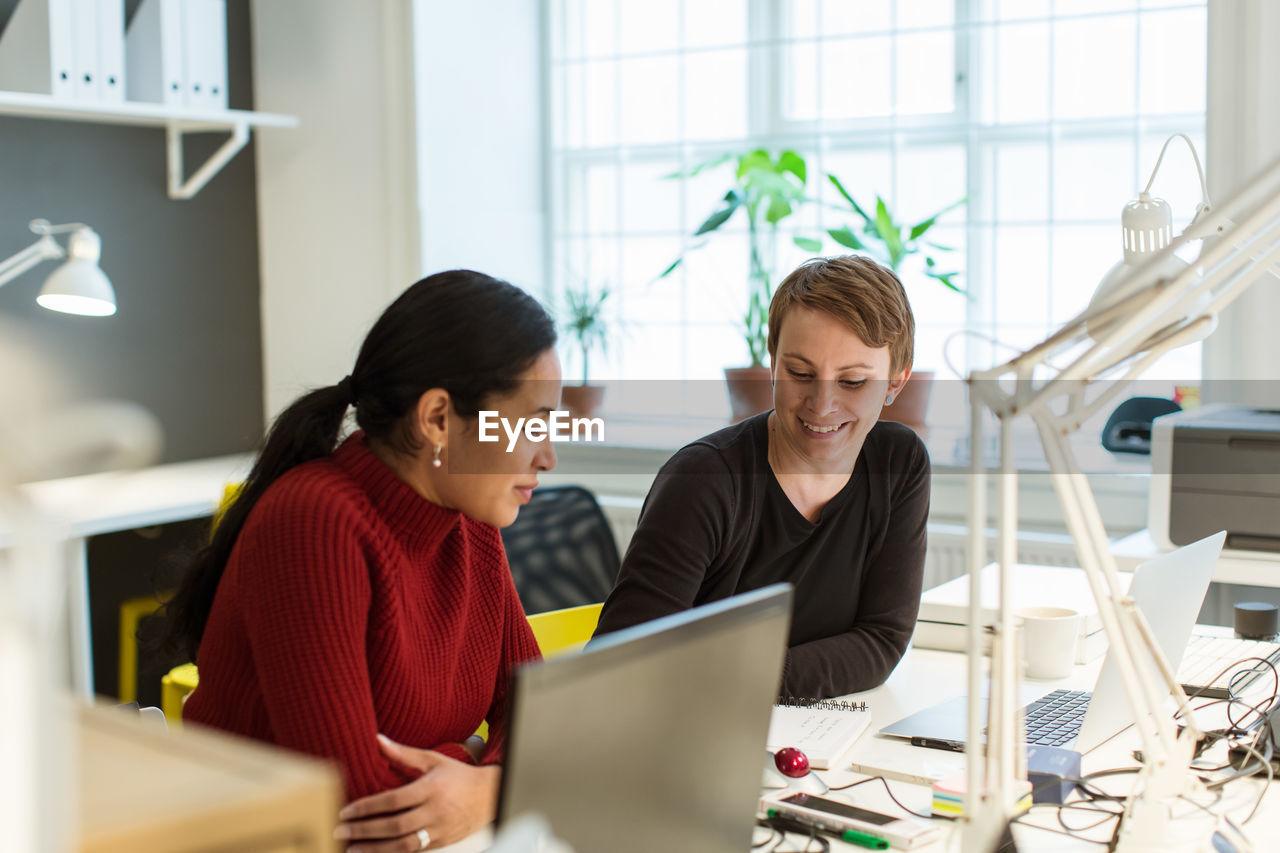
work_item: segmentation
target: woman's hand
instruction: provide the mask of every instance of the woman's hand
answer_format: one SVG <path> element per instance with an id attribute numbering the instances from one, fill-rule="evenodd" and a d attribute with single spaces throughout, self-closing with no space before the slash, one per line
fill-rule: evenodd
<path id="1" fill-rule="evenodd" d="M 379 744 L 384 754 L 394 762 L 422 775 L 406 785 L 353 801 L 340 811 L 335 838 L 351 842 L 347 853 L 405 853 L 443 846 L 459 841 L 492 821 L 495 816 L 500 770 L 497 766 L 475 767 L 432 751 L 405 746 L 378 734 Z"/>

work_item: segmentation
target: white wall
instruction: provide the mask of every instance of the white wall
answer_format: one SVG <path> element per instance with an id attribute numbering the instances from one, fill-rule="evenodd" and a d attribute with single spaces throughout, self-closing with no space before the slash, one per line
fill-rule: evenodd
<path id="1" fill-rule="evenodd" d="M 541 295 L 544 275 L 544 220 L 540 3 L 499 0 L 253 0 L 255 96 L 257 109 L 300 116 L 299 129 L 259 133 L 256 140 L 262 281 L 265 409 L 268 420 L 308 387 L 334 383 L 350 371 L 363 334 L 390 300 L 423 274 L 466 265 L 507 279 Z"/>
<path id="2" fill-rule="evenodd" d="M 414 0 L 418 66 L 416 70 L 422 236 L 422 268 L 426 273 L 466 266 L 507 279 L 540 296 L 543 292 L 545 224 L 543 98 L 541 79 L 541 2 L 506 0 Z"/>
<path id="3" fill-rule="evenodd" d="M 411 0 L 255 0 L 253 7 L 254 70 L 256 109 L 299 116 L 298 129 L 260 132 L 256 138 L 261 269 L 265 413 L 269 420 L 306 388 L 337 382 L 350 371 L 363 334 L 390 300 L 418 277 L 418 234 L 412 98 Z"/>
<path id="4" fill-rule="evenodd" d="M 1209 0 L 1208 152 L 1207 177 L 1215 205 L 1224 201 L 1254 173 L 1280 154 L 1280 54 L 1274 48 L 1280 41 L 1280 4 L 1270 0 Z M 1280 280 L 1264 277 L 1222 314 L 1219 329 L 1204 342 L 1205 378 L 1248 380 L 1280 380 L 1280 337 L 1275 330 L 1275 319 L 1280 316 Z M 1249 381 L 1217 389 L 1217 397 L 1275 408 L 1274 382 Z"/>

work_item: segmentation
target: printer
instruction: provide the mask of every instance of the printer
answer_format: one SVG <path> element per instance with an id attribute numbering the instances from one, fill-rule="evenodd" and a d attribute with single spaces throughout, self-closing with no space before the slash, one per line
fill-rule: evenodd
<path id="1" fill-rule="evenodd" d="M 1252 556 L 1280 558 L 1280 411 L 1261 410 L 1226 404 L 1213 404 L 1156 418 L 1152 425 L 1152 473 L 1148 528 L 1157 547 L 1166 550 L 1188 544 L 1220 530 L 1227 530 L 1226 548 Z"/>

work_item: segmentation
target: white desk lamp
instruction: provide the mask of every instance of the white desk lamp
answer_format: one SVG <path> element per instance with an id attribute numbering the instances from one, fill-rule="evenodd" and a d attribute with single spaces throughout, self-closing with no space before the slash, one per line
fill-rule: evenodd
<path id="1" fill-rule="evenodd" d="M 1280 160 L 1276 160 L 1219 209 L 1211 209 L 1206 195 L 1189 227 L 1175 238 L 1141 237 L 1131 245 L 1131 235 L 1158 231 L 1168 215 L 1167 205 L 1144 194 L 1125 209 L 1126 265 L 1109 273 L 1102 285 L 1107 291 L 1050 337 L 1001 365 L 968 374 L 971 417 L 967 771 L 965 853 L 991 853 L 1015 810 L 1015 779 L 1025 778 L 1025 744 L 1018 709 L 1019 675 L 1012 606 L 1011 572 L 1016 561 L 1017 487 L 1012 437 L 1012 419 L 1025 414 L 1036 424 L 1058 498 L 1106 632 L 1142 742 L 1144 764 L 1119 826 L 1118 851 L 1176 849 L 1168 833 L 1171 802 L 1197 784 L 1188 767 L 1199 735 L 1185 695 L 1142 614 L 1121 587 L 1101 513 L 1068 442 L 1069 436 L 1168 351 L 1206 337 L 1216 324 L 1216 314 L 1262 276 L 1280 273 Z M 991 679 L 985 757 L 981 725 L 982 627 L 980 576 L 985 557 L 986 491 L 983 445 L 984 408 L 999 420 L 998 562 L 1000 567 L 999 616 L 992 628 Z M 1206 241 L 1193 265 L 1181 264 L 1173 254 L 1189 242 L 1220 234 L 1226 239 Z M 1185 727 L 1180 734 L 1162 703 L 1171 692 L 1177 701 Z"/>
<path id="2" fill-rule="evenodd" d="M 45 260 L 67 258 L 47 279 L 37 298 L 38 304 L 50 310 L 90 316 L 110 316 L 116 312 L 115 295 L 110 282 L 99 266 L 101 242 L 98 234 L 86 225 L 78 223 L 54 226 L 44 219 L 35 219 L 28 226 L 40 237 L 35 243 L 0 263 L 0 287 Z M 65 251 L 52 236 L 59 233 L 69 233 Z"/>

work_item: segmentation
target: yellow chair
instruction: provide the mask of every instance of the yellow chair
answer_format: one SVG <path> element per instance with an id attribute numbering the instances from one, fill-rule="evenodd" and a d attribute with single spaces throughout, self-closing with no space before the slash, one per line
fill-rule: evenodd
<path id="1" fill-rule="evenodd" d="M 580 650 L 591 637 L 598 623 L 602 604 L 597 603 L 531 615 L 527 618 L 543 657 L 552 657 Z M 180 726 L 182 703 L 186 695 L 195 689 L 198 684 L 197 665 L 189 663 L 176 667 L 162 679 L 162 710 L 172 726 Z M 483 737 L 488 725 L 482 724 L 479 734 Z"/>
<path id="2" fill-rule="evenodd" d="M 137 631 L 142 619 L 157 612 L 165 603 L 152 595 L 127 599 L 121 604 L 119 612 L 118 669 L 117 695 L 119 703 L 133 702 L 137 700 L 138 675 L 138 654 Z"/>
<path id="3" fill-rule="evenodd" d="M 139 624 L 142 619 L 157 612 L 172 595 L 171 591 L 166 593 L 159 599 L 153 595 L 130 598 L 121 603 L 119 614 L 118 672 L 117 695 L 120 703 L 136 702 L 138 683 L 138 654 L 137 633 Z M 225 486 L 222 498 L 213 516 L 211 531 L 216 528 L 222 517 L 243 489 L 243 483 L 232 483 Z"/>
<path id="4" fill-rule="evenodd" d="M 198 670 L 194 662 L 175 667 L 161 679 L 161 708 L 171 728 L 176 729 L 181 728 L 182 711 L 185 699 L 198 686 Z"/>
<path id="5" fill-rule="evenodd" d="M 527 617 L 544 659 L 581 650 L 595 631 L 603 604 L 597 603 L 534 614 Z"/>
<path id="6" fill-rule="evenodd" d="M 537 641 L 543 658 L 548 658 L 579 651 L 589 641 L 597 626 L 603 603 L 596 603 L 533 614 L 526 617 Z M 487 722 L 482 722 L 476 733 L 481 739 L 487 739 Z"/>

